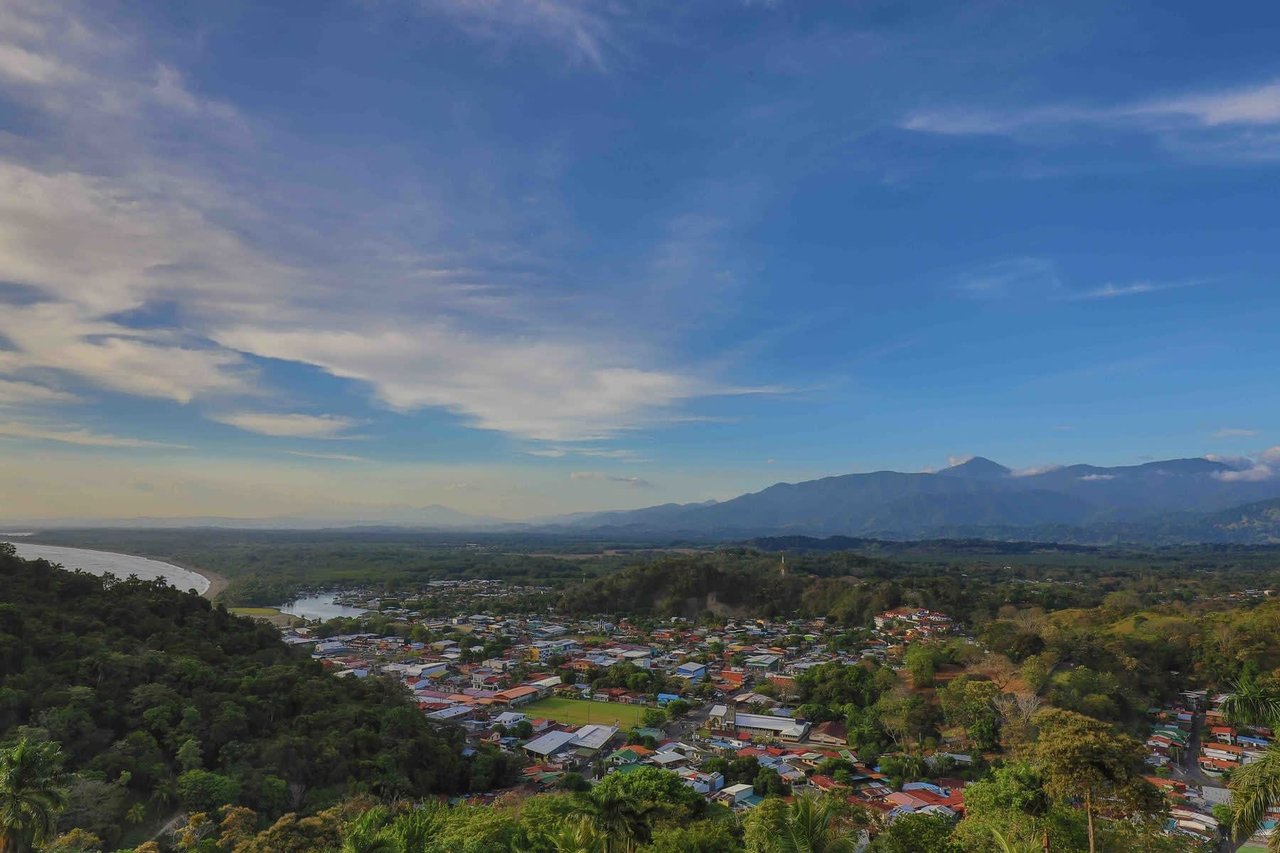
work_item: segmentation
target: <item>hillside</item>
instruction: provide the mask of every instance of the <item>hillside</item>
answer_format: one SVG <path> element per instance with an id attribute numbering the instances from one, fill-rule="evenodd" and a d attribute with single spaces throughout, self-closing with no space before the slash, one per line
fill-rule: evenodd
<path id="1" fill-rule="evenodd" d="M 285 647 L 274 628 L 237 617 L 203 599 L 154 582 L 118 581 L 63 571 L 43 561 L 23 561 L 0 547 L 0 744 L 25 734 L 58 742 L 72 774 L 64 828 L 83 827 L 114 845 L 133 823 L 160 822 L 181 807 L 199 810 L 237 802 L 272 817 L 290 809 L 319 809 L 359 790 L 401 797 L 466 790 L 471 782 L 458 739 L 428 723 L 405 694 L 383 679 L 336 679 L 304 654 Z"/>

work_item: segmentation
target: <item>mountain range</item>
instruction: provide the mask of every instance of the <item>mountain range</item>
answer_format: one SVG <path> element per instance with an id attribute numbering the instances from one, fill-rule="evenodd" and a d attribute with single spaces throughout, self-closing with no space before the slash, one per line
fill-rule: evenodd
<path id="1" fill-rule="evenodd" d="M 1280 542 L 1280 478 L 1253 480 L 1225 462 L 1201 458 L 1177 459 L 1120 467 L 1073 465 L 1019 473 L 986 458 L 976 457 L 947 469 L 929 473 L 876 472 L 841 475 L 797 483 L 778 483 L 763 490 L 712 504 L 666 504 L 642 509 L 578 515 L 544 527 L 618 535 L 665 535 L 728 539 L 766 535 L 857 536 L 902 539 L 967 536 L 998 538 L 1044 538 L 1066 542 L 1167 541 Z"/>

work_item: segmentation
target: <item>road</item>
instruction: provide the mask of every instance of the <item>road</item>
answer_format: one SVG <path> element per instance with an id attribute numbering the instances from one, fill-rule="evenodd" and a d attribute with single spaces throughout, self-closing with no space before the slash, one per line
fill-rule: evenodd
<path id="1" fill-rule="evenodd" d="M 1189 788 L 1196 789 L 1201 800 L 1210 804 L 1227 801 L 1226 790 L 1221 779 L 1210 776 L 1202 771 L 1198 763 L 1204 731 L 1204 715 L 1198 712 L 1193 716 L 1191 732 L 1187 748 L 1179 760 L 1170 766 L 1175 778 L 1186 783 Z M 1242 842 L 1224 838 L 1217 848 L 1220 853 L 1234 853 L 1246 843 L 1247 839 Z"/>

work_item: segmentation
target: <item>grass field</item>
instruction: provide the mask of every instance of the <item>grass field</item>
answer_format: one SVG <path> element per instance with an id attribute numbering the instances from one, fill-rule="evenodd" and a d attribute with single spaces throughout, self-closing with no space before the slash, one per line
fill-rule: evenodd
<path id="1" fill-rule="evenodd" d="M 268 622 L 279 627 L 292 625 L 297 621 L 297 617 L 288 615 L 275 608 L 267 607 L 232 607 L 228 610 L 234 614 L 253 618 Z"/>
<path id="2" fill-rule="evenodd" d="M 624 730 L 640 726 L 645 706 L 580 700 L 553 697 L 540 700 L 518 710 L 532 718 L 544 718 L 563 723 L 577 725 L 589 723 L 610 724 L 617 724 Z"/>

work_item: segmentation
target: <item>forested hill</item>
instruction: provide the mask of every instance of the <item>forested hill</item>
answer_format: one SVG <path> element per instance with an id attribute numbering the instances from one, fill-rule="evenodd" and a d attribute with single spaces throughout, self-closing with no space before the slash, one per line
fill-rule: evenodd
<path id="1" fill-rule="evenodd" d="M 201 810 L 236 801 L 265 816 L 326 806 L 357 790 L 392 797 L 467 790 L 471 765 L 462 759 L 460 742 L 428 723 L 407 696 L 382 679 L 335 679 L 302 653 L 286 648 L 273 628 L 234 616 L 205 600 L 155 582 L 116 581 L 64 571 L 42 561 L 23 561 L 0 543 L 0 746 L 22 736 L 59 743 L 71 773 L 71 806 L 63 813 L 62 828 L 83 827 L 112 844 L 129 840 L 183 808 Z"/>

